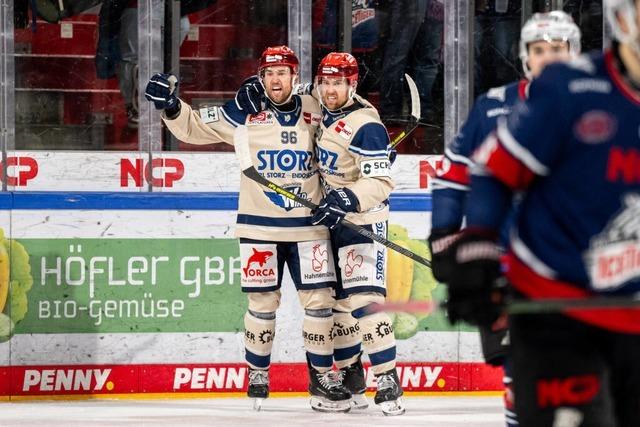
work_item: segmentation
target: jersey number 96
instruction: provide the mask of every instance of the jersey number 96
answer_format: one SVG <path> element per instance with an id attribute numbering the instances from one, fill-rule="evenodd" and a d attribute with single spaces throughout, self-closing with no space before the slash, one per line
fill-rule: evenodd
<path id="1" fill-rule="evenodd" d="M 296 131 L 282 131 L 281 134 L 281 143 L 286 144 L 296 144 L 297 142 L 297 136 Z"/>

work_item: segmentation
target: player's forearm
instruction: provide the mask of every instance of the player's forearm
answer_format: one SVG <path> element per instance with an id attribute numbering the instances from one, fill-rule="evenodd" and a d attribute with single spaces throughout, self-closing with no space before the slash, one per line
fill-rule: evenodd
<path id="1" fill-rule="evenodd" d="M 432 229 L 442 229 L 457 230 L 461 227 L 463 219 L 464 202 L 468 192 L 449 188 L 441 188 L 432 190 Z"/>
<path id="2" fill-rule="evenodd" d="M 510 207 L 513 193 L 507 186 L 491 175 L 472 175 L 471 182 L 471 190 L 468 196 L 465 209 L 466 223 L 466 227 L 488 229 L 498 231 L 505 221 L 508 211 Z"/>
<path id="3" fill-rule="evenodd" d="M 362 178 L 347 187 L 352 190 L 357 197 L 359 202 L 359 211 L 363 212 L 379 205 L 389 198 L 390 194 L 394 187 L 393 181 L 388 177 L 382 177 L 378 178 Z"/>
<path id="4" fill-rule="evenodd" d="M 199 115 L 184 101 L 180 100 L 181 105 L 179 113 L 175 118 L 171 119 L 163 112 L 162 119 L 174 136 L 181 141 L 191 144 L 201 145 L 231 141 L 232 132 L 226 132 L 229 134 L 225 139 L 225 132 L 221 132 L 213 129 L 209 126 L 203 123 Z"/>

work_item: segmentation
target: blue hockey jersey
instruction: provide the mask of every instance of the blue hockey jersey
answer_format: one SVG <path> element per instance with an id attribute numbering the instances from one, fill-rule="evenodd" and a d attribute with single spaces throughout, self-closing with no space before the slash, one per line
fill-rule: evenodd
<path id="1" fill-rule="evenodd" d="M 630 294 L 640 291 L 640 93 L 625 81 L 614 49 L 601 54 L 583 56 L 568 64 L 550 64 L 538 79 L 533 81 L 529 100 L 516 106 L 508 118 L 500 119 L 496 130 L 474 154 L 473 159 L 478 168 L 472 175 L 472 188 L 466 213 L 469 227 L 499 229 L 509 205 L 506 196 L 512 191 L 526 191 L 511 235 L 507 277 L 515 288 L 530 298 L 588 297 L 597 294 Z M 613 330 L 640 333 L 640 310 L 617 309 L 613 310 L 572 310 L 568 314 L 583 321 Z"/>
<path id="2" fill-rule="evenodd" d="M 433 202 L 432 223 L 432 228 L 459 229 L 462 223 L 465 200 L 469 187 L 470 175 L 469 168 L 472 163 L 470 159 L 473 153 L 496 127 L 498 118 L 505 115 L 509 114 L 513 106 L 520 100 L 526 99 L 529 85 L 529 80 L 524 80 L 492 89 L 478 98 L 460 131 L 445 149 L 444 157 L 437 169 L 433 184 L 432 198 Z"/>

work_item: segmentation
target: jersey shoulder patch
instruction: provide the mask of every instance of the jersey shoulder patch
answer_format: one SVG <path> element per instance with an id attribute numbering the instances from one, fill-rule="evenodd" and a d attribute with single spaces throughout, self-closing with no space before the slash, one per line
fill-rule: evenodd
<path id="1" fill-rule="evenodd" d="M 203 107 L 198 110 L 202 122 L 206 124 L 215 122 L 219 121 L 219 111 L 217 106 L 212 106 L 210 107 Z"/>

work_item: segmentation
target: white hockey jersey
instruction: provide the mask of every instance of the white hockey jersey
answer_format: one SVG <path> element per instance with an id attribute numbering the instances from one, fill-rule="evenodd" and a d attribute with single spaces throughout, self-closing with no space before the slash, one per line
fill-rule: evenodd
<path id="1" fill-rule="evenodd" d="M 388 220 L 388 198 L 394 186 L 390 172 L 389 149 L 389 136 L 375 108 L 363 98 L 356 96 L 354 104 L 338 111 L 328 111 L 323 108 L 323 118 L 316 142 L 316 150 L 319 168 L 327 191 L 338 188 L 346 187 L 353 191 L 359 200 L 359 212 L 348 214 L 346 218 L 357 224 L 370 224 Z"/>
<path id="2" fill-rule="evenodd" d="M 251 116 L 238 109 L 233 100 L 220 107 L 210 107 L 195 111 L 187 104 L 181 101 L 181 112 L 175 119 L 168 119 L 163 113 L 163 120 L 175 137 L 189 144 L 209 144 L 223 141 L 232 145 L 234 130 L 238 125 L 245 124 L 248 129 L 253 165 L 266 178 L 291 192 L 318 204 L 322 197 L 322 189 L 313 151 L 315 133 L 321 121 L 321 112 L 317 101 L 309 95 L 294 95 L 287 112 L 270 105 L 266 110 Z M 312 226 L 310 210 L 241 175 L 240 190 L 236 230 L 236 237 L 270 241 L 305 241 L 319 239 L 327 239 L 329 235 L 326 226 Z"/>

